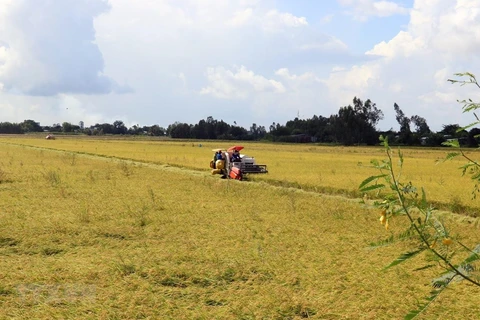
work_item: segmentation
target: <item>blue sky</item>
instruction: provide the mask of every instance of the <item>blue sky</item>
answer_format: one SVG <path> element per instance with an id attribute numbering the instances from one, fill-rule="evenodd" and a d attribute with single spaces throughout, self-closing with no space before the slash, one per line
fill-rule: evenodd
<path id="1" fill-rule="evenodd" d="M 339 4 L 337 1 L 326 1 L 304 0 L 293 1 L 291 0 L 282 0 L 277 2 L 280 11 L 290 12 L 295 15 L 300 16 L 305 16 L 310 24 L 326 33 L 333 35 L 344 42 L 348 44 L 350 49 L 357 54 L 362 54 L 370 49 L 376 44 L 382 41 L 387 41 L 391 39 L 401 30 L 405 29 L 409 21 L 409 15 L 394 15 L 387 18 L 379 17 L 371 17 L 365 21 L 360 21 L 352 19 L 345 13 L 348 9 Z M 413 8 L 413 0 L 406 1 L 393 1 L 406 8 Z M 329 23 L 324 22 L 327 19 L 331 19 Z"/>
<path id="2" fill-rule="evenodd" d="M 407 116 L 418 115 L 425 117 L 432 130 L 440 130 L 444 124 L 454 123 L 465 124 L 472 118 L 462 114 L 457 99 L 480 98 L 479 91 L 471 87 L 452 86 L 446 82 L 455 72 L 470 71 L 474 73 L 480 69 L 480 2 L 468 0 L 325 0 L 155 0 L 68 0 L 44 2 L 33 0 L 0 0 L 0 121 L 20 122 L 26 119 L 34 119 L 45 125 L 66 121 L 74 123 L 84 121 L 86 125 L 122 120 L 129 126 L 134 124 L 167 126 L 175 121 L 195 123 L 210 116 L 247 127 L 254 123 L 268 127 L 272 122 L 283 123 L 297 116 L 308 118 L 314 115 L 330 116 L 357 97 L 373 100 L 386 116 L 379 124 L 379 129 L 398 128 L 392 106 L 397 102 Z"/>

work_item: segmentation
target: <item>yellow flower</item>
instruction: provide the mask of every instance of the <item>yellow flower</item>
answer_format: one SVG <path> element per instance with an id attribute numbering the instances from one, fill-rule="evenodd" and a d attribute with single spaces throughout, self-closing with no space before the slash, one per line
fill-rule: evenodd
<path id="1" fill-rule="evenodd" d="M 379 220 L 383 226 L 384 223 L 385 225 L 386 217 L 384 215 L 382 215 Z"/>
<path id="2" fill-rule="evenodd" d="M 453 241 L 451 241 L 453 240 L 449 238 L 445 238 L 442 240 L 442 244 L 446 246 L 447 246 L 451 245 Z"/>
<path id="3" fill-rule="evenodd" d="M 386 214 L 386 210 L 383 210 L 381 213 L 380 219 L 379 220 L 382 225 L 384 225 L 387 221 Z"/>

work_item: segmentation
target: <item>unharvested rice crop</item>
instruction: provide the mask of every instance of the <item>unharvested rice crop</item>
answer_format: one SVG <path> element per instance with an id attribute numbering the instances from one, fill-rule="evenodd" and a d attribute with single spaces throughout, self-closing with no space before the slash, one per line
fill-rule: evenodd
<path id="1" fill-rule="evenodd" d="M 378 223 L 379 212 L 361 206 L 357 200 L 271 184 L 268 179 L 288 180 L 288 173 L 274 171 L 298 156 L 307 161 L 322 159 L 318 154 L 329 157 L 328 148 L 320 147 L 308 153 L 308 147 L 300 147 L 248 144 L 248 152 L 270 166 L 271 172 L 265 178 L 242 182 L 219 179 L 204 168 L 210 159 L 212 142 L 198 148 L 198 142 L 120 141 L 13 139 L 3 139 L 0 143 L 0 297 L 3 318 L 32 319 L 72 318 L 79 319 L 299 319 L 399 319 L 430 291 L 429 280 L 435 275 L 434 270 L 411 272 L 425 263 L 422 259 L 416 259 L 385 272 L 379 270 L 408 248 L 408 244 L 371 250 L 367 244 L 387 237 L 394 231 L 404 227 L 404 221 L 392 220 L 389 232 Z M 465 283 L 453 285 L 423 316 L 429 319 L 472 319 L 480 317 L 477 288 Z M 444 213 L 447 225 L 470 246 L 480 242 L 479 219 Z M 370 173 L 366 168 L 363 174 L 353 173 L 360 180 Z M 352 147 L 353 159 L 364 159 Z M 353 190 L 355 186 L 347 184 L 337 189 Z M 270 164 L 276 157 L 280 165 Z M 350 171 L 362 170 L 355 165 Z"/>
<path id="2" fill-rule="evenodd" d="M 243 152 L 256 158 L 257 163 L 268 165 L 269 175 L 252 177 L 257 181 L 262 181 L 277 185 L 295 187 L 306 190 L 332 194 L 340 194 L 359 198 L 358 186 L 364 178 L 378 173 L 370 168 L 370 160 L 375 159 L 384 159 L 385 155 L 381 147 L 338 147 L 307 145 L 282 145 L 281 144 L 251 143 L 242 143 L 245 147 Z M 55 140 L 46 140 L 42 137 L 30 137 L 20 136 L 16 138 L 0 138 L 0 142 L 25 145 L 126 159 L 156 164 L 164 164 L 206 171 L 212 156 L 211 148 L 227 148 L 236 143 L 232 142 L 154 140 L 62 137 Z M 472 201 L 473 182 L 466 176 L 462 177 L 459 168 L 466 162 L 459 158 L 451 161 L 443 162 L 449 149 L 410 148 L 402 150 L 405 160 L 402 178 L 404 182 L 411 182 L 419 189 L 424 186 L 428 198 L 439 208 L 475 216 L 480 215 L 480 201 Z M 476 159 L 478 150 L 469 150 L 468 155 Z"/>

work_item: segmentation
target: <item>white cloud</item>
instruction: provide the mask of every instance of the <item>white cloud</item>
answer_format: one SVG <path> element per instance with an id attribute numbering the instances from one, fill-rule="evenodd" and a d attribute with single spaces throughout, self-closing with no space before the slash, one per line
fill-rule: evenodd
<path id="1" fill-rule="evenodd" d="M 347 70 L 347 68 L 340 66 L 334 66 L 331 71 L 333 73 L 337 72 L 341 72 Z"/>
<path id="2" fill-rule="evenodd" d="M 323 52 L 346 52 L 348 48 L 348 46 L 340 40 L 332 37 L 333 38 L 328 38 L 323 41 L 306 44 L 301 45 L 300 48 L 302 50 L 315 50 Z"/>
<path id="3" fill-rule="evenodd" d="M 409 10 L 406 8 L 392 1 L 359 0 L 337 0 L 342 6 L 347 7 L 352 9 L 347 11 L 347 14 L 352 15 L 356 19 L 362 21 L 366 21 L 370 17 L 386 17 L 399 14 L 408 14 Z"/>
<path id="4" fill-rule="evenodd" d="M 329 14 L 324 16 L 323 16 L 320 21 L 322 25 L 323 24 L 328 24 L 333 20 L 334 16 L 334 14 Z"/>
<path id="5" fill-rule="evenodd" d="M 400 31 L 393 39 L 388 42 L 383 41 L 380 43 L 375 45 L 373 49 L 366 52 L 367 55 L 376 55 L 385 57 L 390 58 L 400 55 L 404 57 L 408 57 L 422 49 L 427 47 L 427 45 L 424 38 L 418 37 L 414 38 L 411 32 Z"/>
<path id="6" fill-rule="evenodd" d="M 336 54 L 335 39 L 311 28 L 306 18 L 276 9 L 275 0 L 234 0 L 228 1 L 206 0 L 108 0 L 73 0 L 38 2 L 34 0 L 8 0 L 0 0 L 0 98 L 2 102 L 1 121 L 23 121 L 27 116 L 45 124 L 67 121 L 77 123 L 82 119 L 88 126 L 90 121 L 106 122 L 119 116 L 127 123 L 158 123 L 165 126 L 176 121 L 192 122 L 209 115 L 228 120 L 230 113 L 223 115 L 225 99 L 238 108 L 246 120 L 261 123 L 261 119 L 251 118 L 263 110 L 270 110 L 263 119 L 269 121 L 282 112 L 269 112 L 277 107 L 289 115 L 303 97 L 292 98 L 296 91 L 313 94 L 312 83 L 307 81 L 309 71 L 300 70 L 297 76 L 306 79 L 302 82 L 272 73 L 285 65 L 296 72 L 295 66 L 324 53 Z M 128 91 L 128 87 L 119 86 L 116 81 L 128 84 L 135 88 L 135 93 L 119 96 L 120 92 Z M 313 43 L 315 48 L 301 51 L 300 46 Z M 247 67 L 207 68 L 211 66 L 232 66 L 237 65 Z M 69 104 L 68 113 L 61 105 Z M 296 76 L 294 71 L 289 71 L 290 77 Z M 80 108 L 85 112 L 72 112 Z M 33 30 L 30 21 L 35 21 Z"/>
<path id="7" fill-rule="evenodd" d="M 322 20 L 313 24 L 305 18 L 309 12 L 285 12 L 279 9 L 275 0 L 135 0 L 84 0 L 46 1 L 24 0 L 0 0 L 0 121 L 22 121 L 29 117 L 46 124 L 65 121 L 106 122 L 120 119 L 127 123 L 156 123 L 165 126 L 176 121 L 193 123 L 210 115 L 226 121 L 232 120 L 261 124 L 286 121 L 298 114 L 308 117 L 314 114 L 328 116 L 357 96 L 363 99 L 371 98 L 383 110 L 387 119 L 379 124 L 385 127 L 396 127 L 392 106 L 396 101 L 407 115 L 418 114 L 425 117 L 432 128 L 437 129 L 444 122 L 453 121 L 460 108 L 455 100 L 477 96 L 474 88 L 449 85 L 446 80 L 453 72 L 470 71 L 478 73 L 480 45 L 479 1 L 457 0 L 417 0 L 411 10 L 402 5 L 405 1 L 342 0 L 343 8 L 358 19 L 409 13 L 410 21 L 406 27 L 398 26 L 397 35 L 372 47 L 362 57 L 351 53 L 345 38 L 323 32 Z M 341 24 L 328 26 L 339 35 L 349 31 L 340 28 L 366 27 L 348 19 Z M 129 88 L 119 86 L 115 81 L 128 84 L 136 89 L 132 94 L 122 95 Z M 361 44 L 365 40 L 363 36 L 354 40 Z M 331 16 L 326 16 L 323 23 L 331 21 Z M 234 115 L 228 110 L 235 106 Z M 331 12 L 337 17 L 342 12 Z"/>
<path id="8" fill-rule="evenodd" d="M 95 111 L 95 106 L 84 103 L 73 95 L 60 94 L 54 97 L 37 97 L 35 101 L 25 104 L 24 98 L 18 95 L 14 96 L 7 96 L 0 104 L 0 113 L 2 116 L 2 121 L 20 122 L 26 119 L 32 119 L 41 123 L 41 125 L 51 125 L 55 123 L 69 122 L 76 125 L 81 120 L 88 124 L 94 124 L 108 118 L 104 115 Z"/>
<path id="9" fill-rule="evenodd" d="M 290 83 L 295 83 L 322 82 L 322 80 L 317 77 L 313 72 L 307 72 L 301 75 L 291 74 L 288 68 L 281 68 L 281 69 L 276 70 L 275 75 L 282 77 L 282 78 L 290 81 Z"/>
<path id="10" fill-rule="evenodd" d="M 281 13 L 275 10 L 268 11 L 263 19 L 263 25 L 266 30 L 271 31 L 280 31 L 287 27 L 300 27 L 308 25 L 307 19 L 304 17 L 299 17 L 295 16 L 290 13 Z"/>
<path id="11" fill-rule="evenodd" d="M 333 97 L 351 96 L 355 95 L 372 99 L 383 109 L 390 126 L 395 126 L 392 104 L 396 101 L 407 115 L 418 114 L 426 118 L 433 129 L 441 130 L 441 125 L 461 120 L 468 121 L 469 115 L 461 116 L 460 107 L 455 100 L 470 97 L 480 98 L 478 88 L 453 86 L 446 81 L 452 77 L 454 72 L 462 72 L 467 70 L 473 72 L 480 70 L 480 62 L 476 54 L 480 49 L 480 3 L 462 0 L 440 0 L 424 1 L 416 0 L 410 16 L 410 22 L 406 31 L 402 31 L 389 41 L 381 42 L 365 54 L 379 56 L 378 59 L 350 68 L 342 72 L 331 73 L 328 83 Z M 344 103 L 338 98 L 338 103 Z"/>
<path id="12" fill-rule="evenodd" d="M 2 15 L 4 19 L 0 20 L 1 39 L 5 44 L 0 57 L 3 62 L 0 71 L 0 81 L 7 91 L 19 94 L 46 96 L 64 92 L 77 93 L 107 93 L 115 89 L 124 90 L 103 73 L 104 61 L 101 53 L 95 43 L 95 32 L 93 28 L 93 21 L 94 17 L 106 12 L 109 8 L 106 2 L 99 0 L 67 0 L 59 2 L 40 2 L 32 0 L 22 0 L 8 3 Z"/>
<path id="13" fill-rule="evenodd" d="M 394 93 L 398 93 L 402 92 L 403 88 L 402 84 L 400 83 L 393 83 L 389 85 L 388 89 L 389 91 Z"/>
<path id="14" fill-rule="evenodd" d="M 181 81 L 183 84 L 184 88 L 188 87 L 187 86 L 187 82 L 185 74 L 182 72 L 181 71 L 178 75 L 178 77 Z"/>
<path id="15" fill-rule="evenodd" d="M 231 71 L 221 67 L 209 69 L 207 76 L 210 85 L 199 92 L 203 95 L 210 95 L 218 99 L 242 100 L 249 102 L 241 109 L 261 120 L 271 121 L 273 114 L 278 118 L 283 118 L 290 119 L 296 116 L 300 112 L 303 117 L 309 117 L 319 112 L 318 107 L 318 101 L 325 97 L 327 88 L 325 82 L 312 72 L 306 72 L 299 74 L 292 73 L 288 68 L 281 68 L 277 70 L 271 78 L 256 74 L 242 66 Z M 325 105 L 323 111 L 330 112 L 336 112 Z"/>
<path id="16" fill-rule="evenodd" d="M 3 46 L 0 42 L 0 73 L 7 59 L 7 49 L 4 44 Z"/>
<path id="17" fill-rule="evenodd" d="M 226 21 L 226 26 L 241 27 L 254 24 L 262 26 L 263 30 L 269 32 L 277 32 L 285 30 L 287 28 L 295 28 L 309 25 L 305 17 L 299 17 L 295 16 L 290 13 L 283 13 L 276 10 L 270 10 L 266 12 L 260 9 L 256 10 L 250 7 L 235 12 L 231 18 Z"/>
<path id="18" fill-rule="evenodd" d="M 282 83 L 256 74 L 243 66 L 235 68 L 235 71 L 227 70 L 222 67 L 212 68 L 208 68 L 207 73 L 207 78 L 209 82 L 209 86 L 201 89 L 200 94 L 208 94 L 220 99 L 246 99 L 256 93 L 263 93 L 267 92 L 280 93 L 286 92 Z"/>
<path id="19" fill-rule="evenodd" d="M 377 73 L 379 67 L 369 63 L 368 65 L 354 66 L 350 69 L 346 70 L 339 68 L 333 68 L 332 72 L 326 82 L 329 89 L 329 93 L 332 100 L 336 102 L 337 106 L 343 106 L 348 104 L 352 100 L 354 96 L 361 97 L 365 97 L 366 94 L 371 86 L 379 85 L 375 82 L 378 80 Z"/>
<path id="20" fill-rule="evenodd" d="M 227 21 L 227 25 L 233 26 L 236 27 L 245 25 L 250 21 L 252 20 L 253 16 L 253 9 L 251 8 L 247 8 L 244 10 L 235 12 L 234 16 L 229 20 Z"/>

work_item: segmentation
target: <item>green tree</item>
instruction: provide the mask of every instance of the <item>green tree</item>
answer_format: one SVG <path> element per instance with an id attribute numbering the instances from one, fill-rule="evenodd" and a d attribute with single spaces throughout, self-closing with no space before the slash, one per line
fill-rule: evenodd
<path id="1" fill-rule="evenodd" d="M 394 103 L 394 109 L 396 113 L 396 119 L 400 126 L 398 141 L 400 143 L 408 145 L 412 144 L 412 140 L 413 140 L 411 129 L 410 127 L 411 119 L 406 116 L 397 103 Z"/>
<path id="2" fill-rule="evenodd" d="M 1 122 L 0 125 L 0 133 L 5 134 L 19 134 L 23 133 L 23 131 L 21 125 L 17 123 L 3 122 Z"/>
<path id="3" fill-rule="evenodd" d="M 119 120 L 115 120 L 113 124 L 113 134 L 126 134 L 128 130 L 123 121 Z"/>
<path id="4" fill-rule="evenodd" d="M 113 134 L 115 133 L 113 125 L 108 123 L 105 123 L 101 124 L 97 124 L 93 127 L 95 128 L 93 132 L 94 135 Z"/>
<path id="5" fill-rule="evenodd" d="M 148 134 L 152 136 L 164 136 L 165 134 L 165 129 L 161 127 L 158 125 L 154 125 L 150 127 L 148 131 Z"/>
<path id="6" fill-rule="evenodd" d="M 368 99 L 364 102 L 360 99 L 354 96 L 353 102 L 354 106 L 354 110 L 357 116 L 359 116 L 367 125 L 367 129 L 375 129 L 378 123 L 384 116 L 382 111 L 375 106 L 377 105 Z"/>
<path id="7" fill-rule="evenodd" d="M 169 125 L 167 129 L 167 133 L 170 137 L 175 138 L 191 138 L 192 136 L 192 126 L 186 123 L 175 122 L 174 124 Z"/>
<path id="8" fill-rule="evenodd" d="M 67 133 L 72 132 L 73 132 L 74 128 L 73 130 L 73 125 L 71 123 L 67 122 L 63 122 L 62 125 L 62 131 Z"/>
<path id="9" fill-rule="evenodd" d="M 367 144 L 371 145 L 377 143 L 378 139 L 378 135 L 376 130 L 376 126 L 379 120 L 383 119 L 383 112 L 369 99 L 364 102 L 360 99 L 354 96 L 352 107 L 351 105 L 340 108 L 338 114 L 330 116 L 330 122 L 335 140 L 340 143 L 347 145 L 358 144 Z"/>
<path id="10" fill-rule="evenodd" d="M 420 137 L 429 135 L 431 132 L 431 131 L 427 123 L 426 119 L 417 115 L 415 115 L 410 118 L 411 122 L 415 127 L 415 133 L 420 136 Z"/>
<path id="11" fill-rule="evenodd" d="M 24 120 L 23 123 L 20 124 L 21 127 L 23 132 L 43 132 L 43 130 L 39 123 L 34 121 L 35 120 Z"/>
<path id="12" fill-rule="evenodd" d="M 331 120 L 331 125 L 332 123 L 334 137 L 336 142 L 347 145 L 352 145 L 358 141 L 356 135 L 357 130 L 355 129 L 359 120 L 355 115 L 355 110 L 350 106 L 345 107 L 341 107 L 339 110 L 337 115 L 332 115 Z"/>

